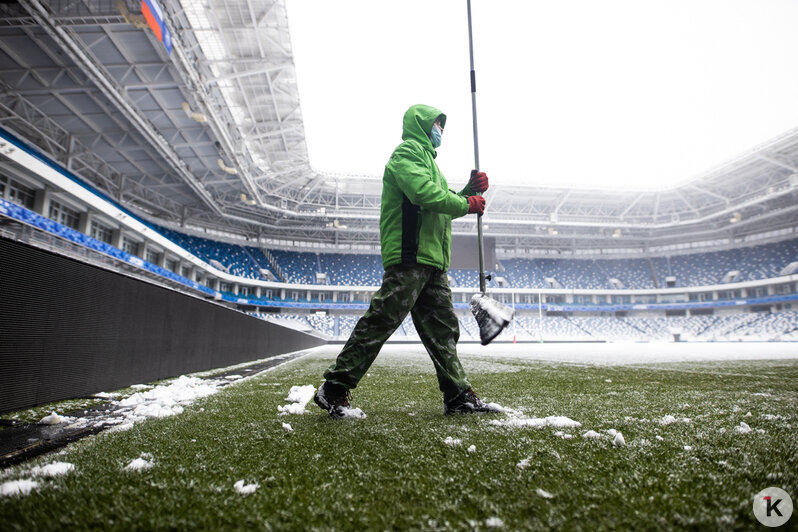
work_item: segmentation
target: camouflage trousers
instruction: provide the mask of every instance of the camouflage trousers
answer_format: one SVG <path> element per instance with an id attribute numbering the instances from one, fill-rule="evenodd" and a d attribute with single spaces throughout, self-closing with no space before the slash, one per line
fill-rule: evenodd
<path id="1" fill-rule="evenodd" d="M 381 287 L 371 300 L 370 307 L 356 325 L 350 337 L 333 365 L 324 372 L 325 380 L 344 386 L 349 389 L 355 388 L 374 361 L 386 340 L 391 336 L 410 312 L 416 329 L 434 365 L 439 385 L 446 402 L 471 387 L 456 353 L 456 344 L 459 338 L 459 324 L 452 305 L 452 295 L 445 272 L 429 266 L 413 264 L 402 264 L 386 268 Z"/>

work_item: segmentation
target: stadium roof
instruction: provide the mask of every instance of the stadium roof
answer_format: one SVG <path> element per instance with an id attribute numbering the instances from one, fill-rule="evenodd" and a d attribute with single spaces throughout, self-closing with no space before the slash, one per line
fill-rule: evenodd
<path id="1" fill-rule="evenodd" d="M 376 243 L 381 183 L 379 176 L 346 177 L 317 173 L 309 164 L 284 2 L 255 0 L 172 0 L 162 2 L 164 22 L 172 37 L 171 54 L 148 26 L 138 1 L 51 1 L 29 0 L 0 4 L 0 124 L 136 212 L 162 224 L 206 227 L 272 238 L 340 244 Z M 719 167 L 696 180 L 672 189 L 656 191 L 620 191 L 545 187 L 492 186 L 488 193 L 487 236 L 496 236 L 498 246 L 561 249 L 643 249 L 688 241 L 733 239 L 798 225 L 798 129 L 794 129 Z M 474 220 L 456 220 L 455 233 L 475 234 Z"/>

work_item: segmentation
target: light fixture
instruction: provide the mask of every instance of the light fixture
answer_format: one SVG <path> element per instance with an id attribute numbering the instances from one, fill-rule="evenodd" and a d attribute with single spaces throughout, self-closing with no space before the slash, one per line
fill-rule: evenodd
<path id="1" fill-rule="evenodd" d="M 253 206 L 257 203 L 254 199 L 249 199 L 246 194 L 242 193 L 240 195 L 240 200 L 244 203 L 248 205 Z"/>
<path id="2" fill-rule="evenodd" d="M 347 226 L 342 224 L 336 219 L 333 222 L 333 226 L 338 229 L 347 229 Z"/>
<path id="3" fill-rule="evenodd" d="M 729 219 L 730 223 L 738 223 L 742 218 L 742 214 L 739 212 L 735 212 L 732 218 Z"/>
<path id="4" fill-rule="evenodd" d="M 558 231 L 553 227 L 549 227 L 548 230 L 549 235 L 556 236 L 554 235 L 558 235 Z"/>
<path id="5" fill-rule="evenodd" d="M 621 235 L 621 230 L 620 228 L 616 228 L 612 235 L 612 238 L 619 238 Z"/>

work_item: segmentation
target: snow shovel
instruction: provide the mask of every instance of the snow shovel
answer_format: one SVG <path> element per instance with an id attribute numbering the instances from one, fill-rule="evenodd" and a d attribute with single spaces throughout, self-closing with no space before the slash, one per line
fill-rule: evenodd
<path id="1" fill-rule="evenodd" d="M 481 344 L 488 345 L 512 320 L 514 316 L 514 310 L 507 306 L 489 297 L 486 293 L 486 280 L 490 280 L 490 276 L 485 274 L 483 250 L 483 238 L 482 215 L 478 213 L 477 218 L 480 293 L 474 295 L 471 300 L 471 309 L 479 328 Z M 475 169 L 479 169 L 478 135 L 477 124 L 476 99 L 475 77 L 472 32 L 471 11 L 471 1 L 467 0 L 471 88 Z"/>

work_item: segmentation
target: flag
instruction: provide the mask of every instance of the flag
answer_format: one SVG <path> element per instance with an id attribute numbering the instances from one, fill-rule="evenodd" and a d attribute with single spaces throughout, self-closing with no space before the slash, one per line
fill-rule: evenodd
<path id="1" fill-rule="evenodd" d="M 141 5 L 142 13 L 149 26 L 157 37 L 159 41 L 163 43 L 168 53 L 171 54 L 172 46 L 172 41 L 170 33 L 164 22 L 163 12 L 157 0 L 142 0 Z"/>

